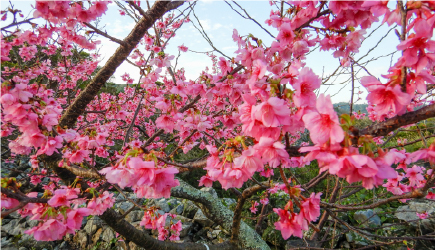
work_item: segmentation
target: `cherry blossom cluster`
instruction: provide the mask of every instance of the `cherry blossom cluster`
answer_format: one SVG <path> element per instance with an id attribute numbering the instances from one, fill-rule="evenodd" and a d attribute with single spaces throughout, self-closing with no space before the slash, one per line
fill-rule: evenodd
<path id="1" fill-rule="evenodd" d="M 182 225 L 181 220 L 174 222 L 173 221 L 176 217 L 176 215 L 165 213 L 162 215 L 155 209 L 151 208 L 144 213 L 144 216 L 140 223 L 140 225 L 148 229 L 158 230 L 158 239 L 164 241 L 162 240 L 168 239 L 172 241 L 178 241 L 180 240 L 179 236 L 182 229 Z M 170 223 L 167 226 L 167 220 Z"/>
<path id="2" fill-rule="evenodd" d="M 381 137 L 354 136 L 355 120 L 363 118 L 363 114 L 344 115 L 338 117 L 329 95 L 316 94 L 323 81 L 305 62 L 307 53 L 318 45 L 322 51 L 330 51 L 345 68 L 355 63 L 353 56 L 359 49 L 369 28 L 381 19 L 389 25 L 407 23 L 397 47 L 403 54 L 384 77 L 385 83 L 372 76 L 361 77 L 361 83 L 368 91 L 368 117 L 374 121 L 382 121 L 434 102 L 425 96 L 428 84 L 435 84 L 433 71 L 435 43 L 431 40 L 435 23 L 434 4 L 430 2 L 407 2 L 405 14 L 398 4 L 395 10 L 390 10 L 385 1 L 290 2 L 285 11 L 272 11 L 266 23 L 277 31 L 276 39 L 269 46 L 253 35 L 242 36 L 234 29 L 232 37 L 238 47 L 232 59 L 209 54 L 213 66 L 204 70 L 196 80 L 186 80 L 184 69 L 171 69 L 175 56 L 164 52 L 178 28 L 190 21 L 188 17 L 177 18 L 172 13 L 156 21 L 153 32 L 148 32 L 128 57 L 141 71 L 141 78 L 136 79 L 126 72 L 120 79 L 128 85 L 119 93 L 102 92 L 95 97 L 78 118 L 74 128 L 59 127 L 59 122 L 66 109 L 82 91 L 80 85 L 89 80 L 97 67 L 98 55 L 78 56 L 74 44 L 93 51 L 97 45 L 77 29 L 105 13 L 108 2 L 98 1 L 90 3 L 88 9 L 83 2 L 36 2 L 34 16 L 44 18 L 49 23 L 32 31 L 18 31 L 1 40 L 2 81 L 1 106 L 1 136 L 10 138 L 9 147 L 12 153 L 30 156 L 32 168 L 31 183 L 38 184 L 43 176 L 54 173 L 43 162 L 44 157 L 63 156 L 56 166 L 67 169 L 88 170 L 99 177 L 99 182 L 88 182 L 89 190 L 80 190 L 75 181 L 71 186 L 57 185 L 59 178 L 51 178 L 44 195 L 48 203 L 29 203 L 19 210 L 20 214 L 41 222 L 27 232 L 39 240 L 57 240 L 79 228 L 84 216 L 102 214 L 114 204 L 113 194 L 99 190 L 105 182 L 121 189 L 132 188 L 138 197 L 152 198 L 169 197 L 171 188 L 180 185 L 176 177 L 182 167 L 172 161 L 177 154 L 186 154 L 194 148 L 207 149 L 206 175 L 199 180 L 199 184 L 209 187 L 218 181 L 224 189 L 241 188 L 258 173 L 267 179 L 279 171 L 283 182 L 272 186 L 268 191 L 271 195 L 279 190 L 288 194 L 289 200 L 284 208 L 274 208 L 280 219 L 274 224 L 286 239 L 293 235 L 301 238 L 320 214 L 320 192 L 303 196 L 301 187 L 290 182 L 282 169 L 302 167 L 316 161 L 320 172 L 326 171 L 351 183 L 361 182 L 364 188 L 384 187 L 394 195 L 407 194 L 424 187 L 433 172 L 416 163 L 421 159 L 435 165 L 435 143 L 411 153 L 395 149 L 388 150 L 374 149 L 383 142 Z M 154 209 L 147 209 L 140 225 L 159 231 L 159 240 L 178 241 L 182 226 L 180 221 L 167 225 L 168 214 L 161 215 Z M 19 201 L 1 194 L 2 208 L 11 209 L 19 205 Z M 251 212 L 257 213 L 259 204 L 268 204 L 268 198 L 263 195 L 259 201 L 252 201 Z M 292 157 L 288 149 L 297 145 L 305 156 Z M 305 130 L 309 131 L 310 143 L 296 144 Z M 184 44 L 178 46 L 180 53 L 190 51 Z M 432 189 L 425 198 L 435 199 Z M 49 56 L 63 58 L 52 62 Z M 29 193 L 27 197 L 35 197 L 37 193 Z"/>

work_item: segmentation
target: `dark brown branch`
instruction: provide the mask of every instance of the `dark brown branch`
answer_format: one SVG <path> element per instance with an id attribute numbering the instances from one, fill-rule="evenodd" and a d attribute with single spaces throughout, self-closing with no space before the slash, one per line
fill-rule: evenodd
<path id="1" fill-rule="evenodd" d="M 1 193 L 6 195 L 7 197 L 15 199 L 21 202 L 34 203 L 48 203 L 46 202 L 50 199 L 40 198 L 34 198 L 25 196 L 14 192 L 7 188 L 1 187 Z"/>
<path id="2" fill-rule="evenodd" d="M 10 24 L 9 25 L 2 28 L 1 29 L 2 31 L 14 26 L 15 26 L 25 23 L 30 23 L 31 20 L 35 19 L 36 18 L 30 18 L 30 19 L 22 20 L 24 21 L 17 22 Z"/>
<path id="3" fill-rule="evenodd" d="M 143 94 L 136 109 L 132 120 L 130 125 L 126 133 L 124 140 L 124 145 L 128 142 L 129 138 L 129 136 L 132 130 L 138 114 L 141 107 L 142 99 L 143 101 L 144 97 Z"/>
<path id="4" fill-rule="evenodd" d="M 334 203 L 336 201 L 339 189 L 340 184 L 339 179 L 340 178 L 336 177 L 336 183 L 330 198 L 330 203 Z M 322 229 L 326 222 L 329 216 L 329 212 L 328 211 L 324 211 L 321 217 L 317 226 L 320 230 Z M 314 231 L 311 237 L 311 240 L 317 240 L 320 234 L 320 232 Z"/>
<path id="5" fill-rule="evenodd" d="M 361 187 L 357 187 L 353 190 L 345 194 L 340 196 L 337 201 L 339 201 L 348 197 L 359 192 L 360 191 L 364 189 L 364 188 L 360 186 Z"/>
<path id="6" fill-rule="evenodd" d="M 91 169 L 85 169 L 77 167 L 70 166 L 64 165 L 64 167 L 63 168 L 69 171 L 75 175 L 87 178 L 91 178 L 100 179 L 103 177 Z"/>
<path id="7" fill-rule="evenodd" d="M 22 208 L 28 204 L 28 202 L 27 202 L 23 201 L 25 202 L 20 202 L 18 206 L 15 207 L 8 210 L 4 211 L 1 212 L 1 218 L 4 218 L 10 214 L 16 211 L 17 210 Z"/>
<path id="8" fill-rule="evenodd" d="M 188 165 L 185 165 L 170 161 L 160 157 L 157 157 L 158 160 L 164 162 L 165 164 L 175 166 L 181 168 L 189 169 L 193 169 L 194 168 Z"/>
<path id="9" fill-rule="evenodd" d="M 136 127 L 145 137 L 149 137 L 149 136 L 145 130 L 140 126 L 138 125 L 134 125 L 134 127 Z"/>
<path id="10" fill-rule="evenodd" d="M 420 139 L 414 140 L 413 141 L 398 145 L 397 146 L 387 147 L 387 149 L 390 149 L 398 147 L 402 147 L 413 144 L 419 142 L 420 142 L 422 141 L 421 137 Z M 426 139 L 430 138 L 435 137 L 435 133 L 434 135 L 430 135 L 423 138 Z"/>
<path id="11" fill-rule="evenodd" d="M 84 111 L 85 114 L 91 113 L 95 113 L 104 114 L 108 111 L 106 110 L 103 110 L 99 111 Z"/>
<path id="12" fill-rule="evenodd" d="M 241 10 L 243 10 L 247 17 L 246 17 L 233 8 L 231 4 L 230 4 L 226 1 L 225 1 L 230 7 L 233 10 L 241 16 L 242 18 L 252 20 L 254 22 L 269 35 L 273 38 L 275 39 L 275 36 L 274 36 L 266 29 L 257 21 L 250 16 L 247 11 L 240 6 L 237 2 L 233 1 L 233 3 L 237 5 Z"/>
<path id="13" fill-rule="evenodd" d="M 247 199 L 256 193 L 256 192 L 266 188 L 265 186 L 256 185 L 254 186 L 244 190 L 240 197 L 239 195 L 238 201 L 234 212 L 234 214 L 232 227 L 231 242 L 236 245 L 239 240 L 240 225 L 241 219 L 241 214 L 243 206 L 246 200 Z"/>
<path id="14" fill-rule="evenodd" d="M 400 41 L 402 42 L 406 40 L 407 20 L 407 11 L 406 6 L 403 1 L 398 1 L 398 3 L 397 4 L 400 12 L 401 20 L 401 24 L 402 28 L 400 36 Z M 401 79 L 402 81 L 400 85 L 401 85 L 401 88 L 402 92 L 406 93 L 406 88 L 407 88 L 406 84 L 407 80 L 407 67 L 403 66 L 402 65 L 401 72 Z M 404 50 L 402 53 L 403 56 L 404 52 Z"/>
<path id="15" fill-rule="evenodd" d="M 262 228 L 261 226 L 263 221 L 266 216 L 267 210 L 269 204 L 263 204 L 257 223 L 255 227 L 255 231 L 260 235 L 262 235 Z M 269 196 L 269 192 L 266 192 L 266 197 L 268 200 Z"/>
<path id="16" fill-rule="evenodd" d="M 304 188 L 308 190 L 309 189 L 315 186 L 321 181 L 327 177 L 329 173 L 326 171 L 319 174 L 319 175 L 315 177 L 306 184 Z"/>
<path id="17" fill-rule="evenodd" d="M 190 135 L 185 138 L 180 145 L 175 148 L 166 158 L 167 159 L 171 158 L 178 150 L 181 147 L 197 132 L 197 129 L 194 129 L 190 134 Z"/>
<path id="18" fill-rule="evenodd" d="M 140 41 L 148 30 L 158 18 L 162 17 L 166 12 L 170 10 L 169 6 L 176 6 L 167 1 L 157 1 L 146 13 L 146 14 L 136 25 L 127 37 L 123 41 L 126 45 L 120 46 L 113 55 L 99 71 L 92 80 L 68 108 L 62 116 L 58 124 L 62 127 L 72 128 L 80 115 L 84 113 L 86 107 L 95 97 L 100 89 L 113 74 L 116 70 L 125 60 L 131 52 Z"/>
<path id="19" fill-rule="evenodd" d="M 7 196 L 7 197 L 15 199 L 19 201 L 19 205 L 11 209 L 4 211 L 1 212 L 1 218 L 3 218 L 14 212 L 19 209 L 23 208 L 25 206 L 29 203 L 45 203 L 49 200 L 48 199 L 40 198 L 36 198 L 28 197 L 22 194 L 13 192 L 13 191 L 7 188 L 1 187 L 1 192 L 2 194 Z"/>
<path id="20" fill-rule="evenodd" d="M 142 247 L 146 247 L 147 250 L 179 250 L 183 249 L 202 250 L 206 250 L 207 248 L 204 244 L 198 243 L 192 243 L 188 242 L 180 243 L 174 243 L 170 242 L 160 241 L 145 233 L 144 231 L 136 229 L 135 227 L 123 219 L 121 215 L 112 209 L 108 209 L 101 215 L 99 217 L 106 222 L 108 226 L 112 228 L 121 235 L 127 240 L 133 242 L 137 245 Z M 236 249 L 231 243 L 227 242 L 214 245 L 209 245 L 207 249 L 214 250 L 227 250 Z"/>
<path id="21" fill-rule="evenodd" d="M 332 13 L 332 11 L 328 9 L 326 10 L 318 13 L 315 17 L 314 17 L 310 19 L 303 24 L 295 30 L 298 31 L 309 26 L 311 23 L 311 22 L 320 17 L 324 15 L 326 15 Z M 318 10 L 320 11 L 320 9 Z"/>
<path id="22" fill-rule="evenodd" d="M 401 116 L 396 116 L 385 121 L 377 124 L 372 125 L 364 129 L 358 131 L 358 130 L 354 131 L 354 135 L 359 136 L 365 135 L 378 136 L 384 136 L 402 126 L 413 124 L 418 122 L 435 116 L 435 104 L 432 104 L 415 111 L 409 112 Z"/>
<path id="23" fill-rule="evenodd" d="M 432 175 L 427 181 L 424 187 L 413 190 L 413 191 L 406 194 L 393 196 L 388 198 L 377 201 L 369 205 L 360 206 L 344 205 L 339 205 L 330 203 L 322 202 L 321 200 L 321 207 L 326 208 L 335 208 L 345 210 L 357 210 L 372 209 L 384 204 L 401 199 L 422 198 L 426 195 L 428 189 L 433 185 L 435 181 L 435 177 Z"/>
<path id="24" fill-rule="evenodd" d="M 112 41 L 117 43 L 123 46 L 125 46 L 127 45 L 125 41 L 118 39 L 107 34 L 107 33 L 100 30 L 89 23 L 85 22 L 83 22 L 83 24 L 90 28 L 96 33 L 105 37 Z"/>

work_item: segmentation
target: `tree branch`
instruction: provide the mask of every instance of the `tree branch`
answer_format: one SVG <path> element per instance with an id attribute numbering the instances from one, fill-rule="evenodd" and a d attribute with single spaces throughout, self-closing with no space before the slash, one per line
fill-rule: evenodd
<path id="1" fill-rule="evenodd" d="M 236 207 L 234 211 L 234 215 L 233 219 L 231 235 L 231 242 L 236 245 L 238 241 L 239 243 L 239 237 L 241 221 L 241 214 L 243 206 L 246 200 L 247 199 L 256 193 L 256 192 L 266 188 L 265 186 L 256 185 L 254 186 L 244 190 L 240 197 L 239 195 L 238 201 Z"/>
<path id="2" fill-rule="evenodd" d="M 100 30 L 89 23 L 85 22 L 83 22 L 83 24 L 90 28 L 96 33 L 105 37 L 112 41 L 117 43 L 123 46 L 125 46 L 127 45 L 125 41 L 118 39 L 107 34 L 107 33 Z"/>
<path id="3" fill-rule="evenodd" d="M 201 204 L 204 215 L 213 221 L 217 223 L 227 231 L 231 232 L 232 228 L 234 213 L 222 204 L 221 201 L 213 197 L 208 193 L 202 192 L 194 188 L 182 180 L 179 179 L 180 185 L 171 189 L 171 196 L 190 200 Z M 251 228 L 242 221 L 240 227 L 239 247 L 243 249 L 260 249 L 269 250 L 270 248 L 262 238 Z"/>
<path id="4" fill-rule="evenodd" d="M 377 124 L 372 125 L 364 129 L 360 130 L 355 129 L 354 134 L 358 137 L 363 135 L 380 136 L 384 136 L 402 126 L 413 124 L 418 122 L 435 116 L 435 104 L 432 104 L 415 111 L 409 112 L 401 116 L 396 116 L 385 121 Z"/>
<path id="5" fill-rule="evenodd" d="M 68 108 L 62 116 L 58 124 L 62 127 L 72 128 L 80 115 L 84 113 L 86 106 L 93 100 L 95 96 L 108 79 L 113 75 L 116 70 L 125 60 L 131 52 L 143 37 L 148 29 L 153 25 L 156 20 L 164 15 L 167 11 L 171 10 L 169 7 L 176 6 L 181 3 L 173 4 L 167 1 L 157 1 L 146 13 L 146 14 L 136 25 L 127 37 L 123 41 L 126 45 L 120 46 L 113 55 L 99 71 L 92 80 Z"/>
<path id="6" fill-rule="evenodd" d="M 192 243 L 188 242 L 182 243 L 176 243 L 170 242 L 160 241 L 145 233 L 144 231 L 136 229 L 135 227 L 123 219 L 121 215 L 112 209 L 107 209 L 103 214 L 99 216 L 107 225 L 111 227 L 117 232 L 121 235 L 125 237 L 125 239 L 134 243 L 139 246 L 144 247 L 148 250 L 183 250 L 181 249 L 204 250 L 208 249 L 213 250 L 230 250 L 235 248 L 228 242 L 226 242 L 214 245 L 207 246 L 203 244 L 199 243 Z"/>

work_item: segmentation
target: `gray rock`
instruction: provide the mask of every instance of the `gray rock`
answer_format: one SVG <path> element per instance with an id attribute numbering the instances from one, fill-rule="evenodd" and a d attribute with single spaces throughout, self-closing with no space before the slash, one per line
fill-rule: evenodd
<path id="1" fill-rule="evenodd" d="M 65 250 L 70 249 L 70 247 L 66 241 L 64 241 L 60 244 L 59 249 L 61 250 Z"/>
<path id="2" fill-rule="evenodd" d="M 127 196 L 129 199 L 133 200 L 137 199 L 137 197 L 135 193 L 131 192 L 132 193 L 128 193 Z"/>
<path id="3" fill-rule="evenodd" d="M 86 249 L 86 248 L 88 245 L 88 237 L 85 231 L 80 230 L 80 231 L 77 232 L 73 239 L 74 242 L 82 249 Z"/>
<path id="4" fill-rule="evenodd" d="M 430 217 L 435 211 L 435 201 L 418 200 L 410 201 L 408 205 L 402 206 L 397 209 L 395 213 L 395 217 L 401 220 L 409 222 L 409 226 L 411 226 L 411 228 L 415 228 L 419 227 L 424 232 L 431 232 L 435 231 L 435 219 L 433 218 L 424 219 L 424 220 L 419 219 L 416 213 L 422 213 L 427 212 Z"/>
<path id="5" fill-rule="evenodd" d="M 130 242 L 129 245 L 128 244 L 130 250 L 145 250 L 147 249 L 138 246 L 132 242 Z M 124 248 L 127 249 L 129 248 Z"/>
<path id="6" fill-rule="evenodd" d="M 98 229 L 103 227 L 104 223 L 101 219 L 95 216 L 91 217 L 93 218 L 88 219 L 88 220 L 84 229 L 88 235 L 93 235 Z"/>
<path id="7" fill-rule="evenodd" d="M 101 239 L 106 242 L 110 242 L 112 239 L 116 238 L 116 236 L 115 231 L 111 228 L 109 227 L 105 229 L 102 234 L 102 238 Z"/>
<path id="8" fill-rule="evenodd" d="M 1 220 L 1 224 L 4 225 L 10 222 L 12 219 L 5 219 L 7 218 Z"/>
<path id="9" fill-rule="evenodd" d="M 195 215 L 199 209 L 192 201 L 188 200 L 184 200 L 183 202 L 184 206 L 184 209 L 182 214 L 183 216 L 191 219 L 194 218 Z"/>
<path id="10" fill-rule="evenodd" d="M 408 229 L 406 225 L 404 225 L 393 223 L 384 223 L 383 226 L 383 230 L 386 234 L 388 236 L 396 236 L 396 237 L 405 235 L 407 230 Z"/>
<path id="11" fill-rule="evenodd" d="M 209 227 L 213 225 L 214 223 L 214 222 L 207 218 L 202 211 L 203 210 L 198 210 L 195 215 L 193 219 L 195 222 L 203 226 L 204 227 Z"/>
<path id="12" fill-rule="evenodd" d="M 341 245 L 342 247 L 343 248 L 350 249 L 350 245 L 349 242 L 345 241 L 344 242 L 343 241 Z"/>
<path id="13" fill-rule="evenodd" d="M 17 250 L 29 250 L 25 247 L 21 247 Z"/>
<path id="14" fill-rule="evenodd" d="M 193 226 L 193 222 L 182 222 L 182 230 L 180 232 L 180 238 L 182 238 L 188 235 L 188 234 L 192 228 Z"/>
<path id="15" fill-rule="evenodd" d="M 23 217 L 21 215 L 16 212 L 14 212 L 10 214 L 7 216 L 13 218 L 17 219 L 21 219 Z"/>
<path id="16" fill-rule="evenodd" d="M 320 243 L 322 242 L 307 240 L 300 239 L 297 239 L 293 240 L 288 240 L 285 249 L 292 249 L 301 247 L 316 248 L 320 248 L 322 244 Z"/>
<path id="17" fill-rule="evenodd" d="M 182 214 L 184 210 L 184 204 L 179 204 L 178 206 L 172 209 L 169 213 L 173 214 L 182 215 Z"/>
<path id="18" fill-rule="evenodd" d="M 146 206 L 150 207 L 155 205 L 155 201 L 157 200 L 153 199 L 148 199 L 146 202 Z"/>
<path id="19" fill-rule="evenodd" d="M 167 213 L 171 210 L 171 208 L 168 203 L 168 201 L 164 198 L 161 199 L 156 201 L 156 206 L 160 208 L 163 211 Z"/>
<path id="20" fill-rule="evenodd" d="M 17 249 L 14 245 L 12 241 L 12 238 L 7 239 L 6 236 L 5 238 L 1 238 L 1 249 L 4 250 L 4 249 L 15 250 Z"/>
<path id="21" fill-rule="evenodd" d="M 229 207 L 233 204 L 236 204 L 237 202 L 235 199 L 231 198 L 223 198 L 222 201 L 223 199 L 223 204 L 227 206 L 228 207 Z"/>
<path id="22" fill-rule="evenodd" d="M 144 215 L 144 211 L 133 211 L 131 212 L 127 215 L 125 219 L 127 220 L 125 221 L 132 222 L 141 221 Z"/>
<path id="23" fill-rule="evenodd" d="M 178 206 L 180 203 L 177 199 L 171 199 L 167 201 L 167 203 L 170 207 L 172 209 Z"/>
<path id="24" fill-rule="evenodd" d="M 39 223 L 39 221 L 35 220 L 28 220 L 26 223 L 26 227 L 32 228 L 38 225 Z"/>
<path id="25" fill-rule="evenodd" d="M 215 230 L 211 231 L 208 231 L 207 233 L 207 237 L 210 239 L 216 239 L 221 231 L 222 230 Z"/>
<path id="26" fill-rule="evenodd" d="M 373 227 L 379 226 L 381 225 L 381 221 L 379 216 L 375 214 L 373 210 L 369 209 L 370 210 L 356 211 L 354 215 L 354 219 L 359 222 L 357 223 L 363 223 L 360 225 L 367 225 Z"/>
<path id="27" fill-rule="evenodd" d="M 7 224 L 1 227 L 1 231 L 3 231 L 11 235 L 17 235 L 22 234 L 27 230 L 24 226 L 26 225 L 24 224 L 20 224 L 20 220 L 18 219 L 13 219 Z"/>
<path id="28" fill-rule="evenodd" d="M 93 235 L 89 235 L 90 238 L 91 236 L 91 240 L 93 244 L 98 244 L 96 243 L 102 239 L 102 234 L 104 229 L 105 231 L 105 228 L 99 228 Z"/>
<path id="29" fill-rule="evenodd" d="M 286 242 L 282 237 L 282 235 L 280 231 L 274 229 L 274 227 L 269 227 L 265 229 L 262 235 L 262 238 L 266 241 L 270 243 L 275 246 L 279 247 L 279 249 L 284 249 Z"/>
<path id="30" fill-rule="evenodd" d="M 208 193 L 212 195 L 214 199 L 215 198 L 218 199 L 218 196 L 216 191 L 211 187 L 203 187 L 205 188 L 201 188 L 200 191 Z"/>
<path id="31" fill-rule="evenodd" d="M 23 234 L 20 239 L 19 238 L 18 244 L 22 246 L 34 246 L 34 245 L 36 242 L 33 236 L 32 235 L 24 234 Z M 37 242 L 40 243 L 44 243 L 42 242 Z"/>
<path id="32" fill-rule="evenodd" d="M 346 240 L 346 241 L 350 243 L 354 246 L 353 248 L 357 247 L 356 248 L 369 245 L 370 244 L 372 243 L 365 238 L 364 238 L 359 234 L 357 234 L 352 231 L 345 234 Z M 368 239 L 372 239 L 371 238 L 367 236 Z"/>
<path id="33" fill-rule="evenodd" d="M 83 229 L 87 223 L 88 219 L 88 217 L 83 217 L 83 219 L 81 225 L 81 229 Z"/>
<path id="34" fill-rule="evenodd" d="M 134 206 L 131 202 L 128 201 L 122 202 L 115 204 L 115 210 L 117 210 L 119 212 L 124 213 L 130 209 L 131 209 L 133 205 Z"/>

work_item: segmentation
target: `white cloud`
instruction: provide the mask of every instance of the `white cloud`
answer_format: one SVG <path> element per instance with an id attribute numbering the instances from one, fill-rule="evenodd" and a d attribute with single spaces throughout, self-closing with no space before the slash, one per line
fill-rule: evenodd
<path id="1" fill-rule="evenodd" d="M 219 23 L 217 23 L 211 24 L 211 20 L 207 19 L 203 20 L 204 19 L 199 19 L 202 26 L 204 30 L 204 31 L 208 32 L 209 31 L 216 30 L 222 27 L 223 27 L 223 25 Z"/>
<path id="2" fill-rule="evenodd" d="M 118 19 L 112 24 L 105 27 L 107 28 L 111 28 L 108 30 L 108 34 L 111 35 L 112 35 L 118 38 L 124 38 L 128 33 L 130 31 L 134 28 L 135 24 L 134 22 L 125 23 Z"/>
<path id="3" fill-rule="evenodd" d="M 222 27 L 223 27 L 223 25 L 219 23 L 215 23 L 213 26 L 213 30 L 216 30 Z"/>

